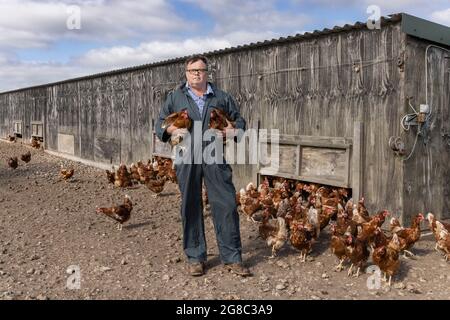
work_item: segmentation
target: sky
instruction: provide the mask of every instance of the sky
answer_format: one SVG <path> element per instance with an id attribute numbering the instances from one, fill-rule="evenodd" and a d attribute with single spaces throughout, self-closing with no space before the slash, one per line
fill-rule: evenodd
<path id="1" fill-rule="evenodd" d="M 0 0 L 0 92 L 128 67 L 134 66 L 260 41 L 343 25 L 367 20 L 371 15 L 366 9 L 373 4 L 379 7 L 381 15 L 386 16 L 393 13 L 404 12 L 450 27 L 450 1 L 446 0 L 275 0 L 84 0 Z"/>

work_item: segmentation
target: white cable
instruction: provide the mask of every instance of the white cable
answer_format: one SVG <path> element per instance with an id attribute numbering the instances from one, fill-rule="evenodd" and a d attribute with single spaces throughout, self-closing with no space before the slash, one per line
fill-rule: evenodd
<path id="1" fill-rule="evenodd" d="M 428 54 L 428 49 L 432 47 L 438 48 L 445 51 L 450 52 L 450 50 L 436 45 L 431 44 L 426 47 L 424 60 L 425 66 L 425 102 L 429 107 L 430 108 L 429 112 L 427 116 L 427 120 L 430 119 L 432 112 L 432 106 L 428 104 L 428 60 L 427 62 Z"/>
<path id="2" fill-rule="evenodd" d="M 450 50 L 439 46 L 433 45 L 429 45 L 426 47 L 424 60 L 425 68 L 425 102 L 429 107 L 429 113 L 427 114 L 426 121 L 430 119 L 432 112 L 432 106 L 428 102 L 428 60 L 427 62 L 429 48 L 434 47 L 445 51 L 450 52 Z M 406 119 L 413 116 L 417 117 L 418 113 L 417 112 L 408 99 L 408 104 L 413 110 L 415 114 L 408 114 L 404 116 L 401 120 L 401 125 L 404 130 L 409 132 L 410 126 L 406 124 Z M 409 160 L 414 152 L 419 136 L 421 132 L 421 125 L 419 122 L 418 126 L 418 130 L 416 135 L 414 144 L 410 153 L 406 158 L 402 159 L 403 162 Z M 412 119 L 407 119 L 410 120 Z"/>
<path id="3" fill-rule="evenodd" d="M 410 101 L 410 99 L 408 99 L 408 103 L 410 107 L 411 107 L 415 114 L 419 114 L 418 113 L 412 105 Z"/>
<path id="4" fill-rule="evenodd" d="M 418 139 L 418 137 L 421 131 L 420 129 L 420 125 L 419 124 L 419 128 L 416 135 L 414 144 L 410 153 L 407 158 L 402 159 L 402 161 L 406 161 L 410 159 L 410 158 L 414 152 Z"/>

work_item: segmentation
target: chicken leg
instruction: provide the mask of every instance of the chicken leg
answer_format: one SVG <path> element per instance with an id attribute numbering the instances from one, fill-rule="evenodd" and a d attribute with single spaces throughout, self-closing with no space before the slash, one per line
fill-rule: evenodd
<path id="1" fill-rule="evenodd" d="M 348 276 L 350 277 L 352 275 L 353 263 L 352 263 L 348 271 Z"/>
<path id="2" fill-rule="evenodd" d="M 337 266 L 336 265 L 334 269 L 338 271 L 339 272 L 343 270 L 344 269 L 343 265 L 342 265 L 345 260 L 346 259 L 341 259 L 340 258 L 339 263 Z"/>
<path id="3" fill-rule="evenodd" d="M 275 246 L 276 245 L 272 246 L 272 254 L 269 258 L 269 259 L 273 259 L 276 258 L 277 254 L 277 252 Z"/>
<path id="4" fill-rule="evenodd" d="M 409 254 L 411 258 L 412 257 L 415 257 L 415 253 L 414 255 L 411 251 L 405 250 L 403 250 L 403 254 L 404 258 L 405 258 L 409 259 L 408 258 L 406 254 Z"/>

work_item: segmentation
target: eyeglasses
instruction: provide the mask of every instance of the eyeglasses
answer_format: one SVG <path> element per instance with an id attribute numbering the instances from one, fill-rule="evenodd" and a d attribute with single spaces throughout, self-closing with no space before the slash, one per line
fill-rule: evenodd
<path id="1" fill-rule="evenodd" d="M 204 72 L 208 71 L 208 69 L 188 69 L 185 71 L 191 74 L 202 73 L 206 73 Z"/>

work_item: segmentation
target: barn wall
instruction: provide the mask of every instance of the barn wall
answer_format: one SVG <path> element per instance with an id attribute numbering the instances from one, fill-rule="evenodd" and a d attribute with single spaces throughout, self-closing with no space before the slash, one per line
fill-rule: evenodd
<path id="1" fill-rule="evenodd" d="M 240 103 L 243 116 L 250 123 L 254 120 L 260 120 L 260 128 L 279 129 L 281 134 L 341 137 L 353 137 L 354 121 L 364 121 L 363 194 L 370 209 L 375 210 L 387 208 L 400 215 L 402 211 L 402 164 L 394 156 L 388 145 L 389 137 L 399 133 L 399 118 L 403 109 L 402 98 L 404 75 L 403 71 L 397 67 L 397 59 L 404 51 L 404 37 L 400 30 L 400 25 L 390 25 L 378 30 L 362 30 L 336 34 L 293 43 L 241 52 L 212 58 L 216 69 L 213 75 L 219 86 L 232 93 Z M 243 186 L 250 176 L 248 167 L 237 167 L 237 186 Z"/>
<path id="2" fill-rule="evenodd" d="M 421 212 L 425 213 L 432 212 L 439 218 L 450 218 L 450 168 L 449 164 L 450 154 L 450 60 L 445 58 L 450 53 L 436 48 L 430 48 L 428 52 L 428 103 L 432 109 L 432 113 L 430 125 L 428 132 L 429 139 L 425 146 L 423 137 L 419 136 L 414 153 L 409 160 L 405 162 L 404 167 L 405 172 L 404 185 L 405 213 L 408 217 Z M 420 104 L 424 104 L 426 100 L 425 95 L 425 50 L 429 43 L 408 36 L 407 46 L 406 81 L 405 95 L 413 97 L 412 104 L 418 109 Z M 414 144 L 417 131 L 417 127 L 412 127 L 409 132 L 404 135 L 410 150 Z M 411 109 L 405 105 L 405 113 L 411 113 Z"/>
<path id="3" fill-rule="evenodd" d="M 386 208 L 398 213 L 402 212 L 403 182 L 403 165 L 394 157 L 387 144 L 389 137 L 399 133 L 399 121 L 404 109 L 402 100 L 403 94 L 404 73 L 397 65 L 397 60 L 404 49 L 404 36 L 401 32 L 399 23 L 385 25 L 381 30 L 372 31 L 361 29 L 316 36 L 267 46 L 255 46 L 247 49 L 211 55 L 211 78 L 221 88 L 231 93 L 241 106 L 241 113 L 251 127 L 258 121 L 261 128 L 278 129 L 281 134 L 341 137 L 352 137 L 354 121 L 362 121 L 364 125 L 363 193 L 370 210 Z M 104 163 L 130 162 L 149 157 L 151 148 L 151 123 L 157 116 L 166 95 L 180 83 L 184 76 L 182 62 L 150 67 L 131 71 L 48 86 L 38 92 L 45 97 L 45 112 L 46 148 L 56 151 L 63 147 L 65 151 L 72 150 L 74 155 L 86 159 Z M 6 136 L 10 121 L 15 117 L 24 117 L 23 99 L 37 95 L 28 89 L 22 91 L 0 95 L 1 109 L 1 135 Z M 251 166 L 233 166 L 236 187 L 240 188 L 253 178 L 254 170 Z"/>

